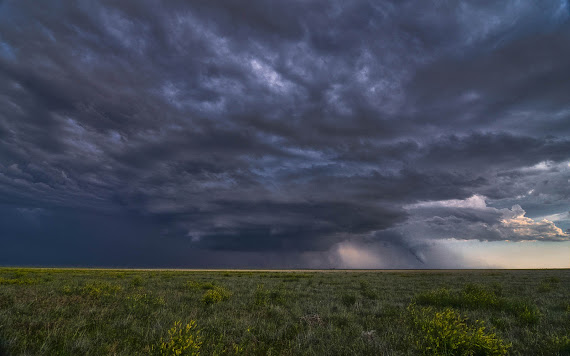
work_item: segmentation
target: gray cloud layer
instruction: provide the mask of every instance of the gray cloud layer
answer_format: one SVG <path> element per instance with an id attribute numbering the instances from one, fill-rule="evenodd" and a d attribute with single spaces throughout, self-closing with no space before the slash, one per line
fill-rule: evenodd
<path id="1" fill-rule="evenodd" d="M 570 33 L 569 10 L 567 1 L 515 2 L 460 2 L 442 6 L 416 2 L 272 1 L 225 2 L 85 1 L 41 4 L 29 1 L 6 1 L 0 4 L 0 209 L 0 231 L 6 263 L 47 263 L 165 265 L 225 265 L 287 265 L 306 264 L 306 253 L 347 250 L 347 242 L 373 241 L 404 251 L 412 267 L 419 256 L 407 241 L 420 230 L 429 231 L 429 239 L 445 237 L 490 240 L 565 240 L 569 236 L 551 222 L 531 222 L 522 214 L 523 208 L 531 218 L 568 212 L 570 141 Z M 467 199 L 473 196 L 486 196 L 484 208 L 408 208 L 419 203 Z M 570 227 L 568 217 L 555 222 L 564 229 Z"/>

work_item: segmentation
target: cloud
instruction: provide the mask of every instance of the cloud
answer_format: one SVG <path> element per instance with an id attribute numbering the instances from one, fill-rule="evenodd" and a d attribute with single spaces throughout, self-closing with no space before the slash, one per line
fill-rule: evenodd
<path id="1" fill-rule="evenodd" d="M 435 208 L 439 207 L 448 208 L 458 208 L 469 209 L 482 210 L 486 209 L 485 197 L 479 195 L 475 195 L 471 197 L 463 200 L 456 199 L 435 201 L 428 201 L 411 204 L 406 207 L 409 209 Z"/>
<path id="2" fill-rule="evenodd" d="M 566 240 L 566 220 L 538 219 L 567 211 L 570 151 L 568 45 L 570 33 L 568 3 L 553 0 L 533 4 L 514 1 L 499 3 L 466 1 L 437 5 L 407 1 L 355 2 L 332 1 L 157 3 L 146 1 L 76 1 L 39 7 L 20 1 L 3 1 L 0 8 L 0 206 L 15 222 L 0 227 L 3 243 L 15 246 L 36 241 L 34 234 L 45 236 L 46 246 L 67 239 L 80 257 L 98 238 L 84 231 L 97 231 L 98 225 L 121 226 L 119 234 L 102 230 L 101 246 L 117 245 L 118 256 L 142 234 L 141 246 L 155 246 L 166 237 L 180 250 L 166 248 L 161 252 L 177 261 L 207 250 L 216 264 L 232 256 L 232 263 L 267 263 L 264 254 L 282 262 L 308 263 L 302 256 L 333 253 L 336 263 L 350 265 L 351 248 L 362 243 L 393 246 L 378 255 L 396 266 L 398 259 L 385 257 L 392 253 L 411 263 L 431 263 L 427 241 L 448 236 L 489 240 Z M 15 223 L 26 225 L 19 212 L 33 210 L 38 230 L 29 230 L 19 242 L 14 237 Z M 159 261 L 145 252 L 138 262 Z M 520 216 L 517 209 L 506 209 L 518 204 L 528 213 Z M 90 256 L 104 265 L 106 256 Z M 424 228 L 430 237 L 419 238 Z M 144 234 L 137 225 L 144 220 Z"/>
<path id="3" fill-rule="evenodd" d="M 537 218 L 540 220 L 547 220 L 555 222 L 558 221 L 570 220 L 570 212 L 563 212 L 565 213 L 561 213 L 549 215 Z"/>
<path id="4" fill-rule="evenodd" d="M 562 241 L 569 240 L 570 236 L 559 228 L 551 221 L 546 219 L 534 220 L 525 216 L 526 212 L 519 205 L 515 205 L 510 209 L 499 209 L 487 206 L 484 196 L 474 196 L 464 200 L 453 200 L 431 201 L 418 203 L 406 206 L 410 211 L 411 218 L 399 229 L 413 238 L 431 239 L 445 239 L 449 238 L 467 240 L 475 239 L 482 241 Z"/>
<path id="5" fill-rule="evenodd" d="M 505 240 L 532 240 L 555 241 L 568 240 L 570 236 L 569 234 L 564 232 L 559 228 L 552 221 L 545 219 L 538 221 L 525 217 L 525 211 L 517 205 L 511 210 L 516 214 L 511 218 L 501 220 L 502 225 L 506 231 L 505 236 L 511 235 L 513 237 Z"/>

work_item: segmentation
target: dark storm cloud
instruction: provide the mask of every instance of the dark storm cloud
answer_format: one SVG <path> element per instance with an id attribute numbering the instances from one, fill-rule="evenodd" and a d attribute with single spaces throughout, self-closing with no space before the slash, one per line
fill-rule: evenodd
<path id="1" fill-rule="evenodd" d="M 141 1 L 81 1 L 41 4 L 25 1 L 0 2 L 0 202 L 3 213 L 0 235 L 13 257 L 24 254 L 26 244 L 35 244 L 41 234 L 41 246 L 66 246 L 66 256 L 75 253 L 90 264 L 119 263 L 120 257 L 106 259 L 85 250 L 116 246 L 116 256 L 127 255 L 131 245 L 140 250 L 128 264 L 166 264 L 152 255 L 166 241 L 172 246 L 161 251 L 176 264 L 203 265 L 207 254 L 215 266 L 223 258 L 237 266 L 246 259 L 267 267 L 266 255 L 281 266 L 307 263 L 307 252 L 336 250 L 340 259 L 324 260 L 318 266 L 344 264 L 352 253 L 348 243 L 388 244 L 414 267 L 425 244 L 411 237 L 421 226 L 454 238 L 563 240 L 552 221 L 539 226 L 523 218 L 501 226 L 504 210 L 519 203 L 533 218 L 567 212 L 570 147 L 570 84 L 570 27 L 567 1 L 517 2 L 464 2 L 437 5 L 407 1 L 390 2 L 212 1 L 202 3 Z M 486 213 L 456 209 L 449 214 L 437 209 L 408 209 L 417 202 L 465 200 L 477 194 L 488 197 Z M 512 233 L 528 222 L 534 232 L 518 238 Z M 495 226 L 494 235 L 482 236 L 477 226 Z M 462 230 L 478 236 L 466 237 Z"/>
<path id="2" fill-rule="evenodd" d="M 352 235 L 365 234 L 371 231 L 385 229 L 399 222 L 404 222 L 405 212 L 381 207 L 332 202 L 276 203 L 270 202 L 238 203 L 222 201 L 217 203 L 220 208 L 207 214 L 223 221 L 210 231 L 197 232 L 192 236 L 204 245 L 221 249 L 250 250 L 282 249 L 287 250 L 322 250 Z M 210 226 L 216 226 L 214 222 Z"/>

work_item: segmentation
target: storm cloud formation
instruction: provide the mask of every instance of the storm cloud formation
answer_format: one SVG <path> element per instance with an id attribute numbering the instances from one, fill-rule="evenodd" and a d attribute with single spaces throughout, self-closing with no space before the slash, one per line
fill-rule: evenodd
<path id="1" fill-rule="evenodd" d="M 441 4 L 413 1 L 218 1 L 196 2 L 120 1 L 69 1 L 59 2 L 5 1 L 0 3 L 0 240 L 0 263 L 158 266 L 373 267 L 461 266 L 451 253 L 433 249 L 432 241 L 439 239 L 498 241 L 563 241 L 569 239 L 570 161 L 570 17 L 568 1 L 478 1 Z M 442 263 L 442 256 L 450 256 L 450 264 Z"/>

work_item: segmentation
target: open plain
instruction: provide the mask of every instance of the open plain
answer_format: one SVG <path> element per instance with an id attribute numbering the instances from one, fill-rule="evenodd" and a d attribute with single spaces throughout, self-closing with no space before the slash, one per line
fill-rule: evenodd
<path id="1" fill-rule="evenodd" d="M 146 270 L 1 268 L 0 273 L 0 353 L 11 355 L 132 355 L 150 354 L 341 355 L 357 354 L 370 355 L 462 354 L 489 355 L 566 355 L 570 353 L 570 270 L 359 270 L 302 271 L 226 270 Z"/>

